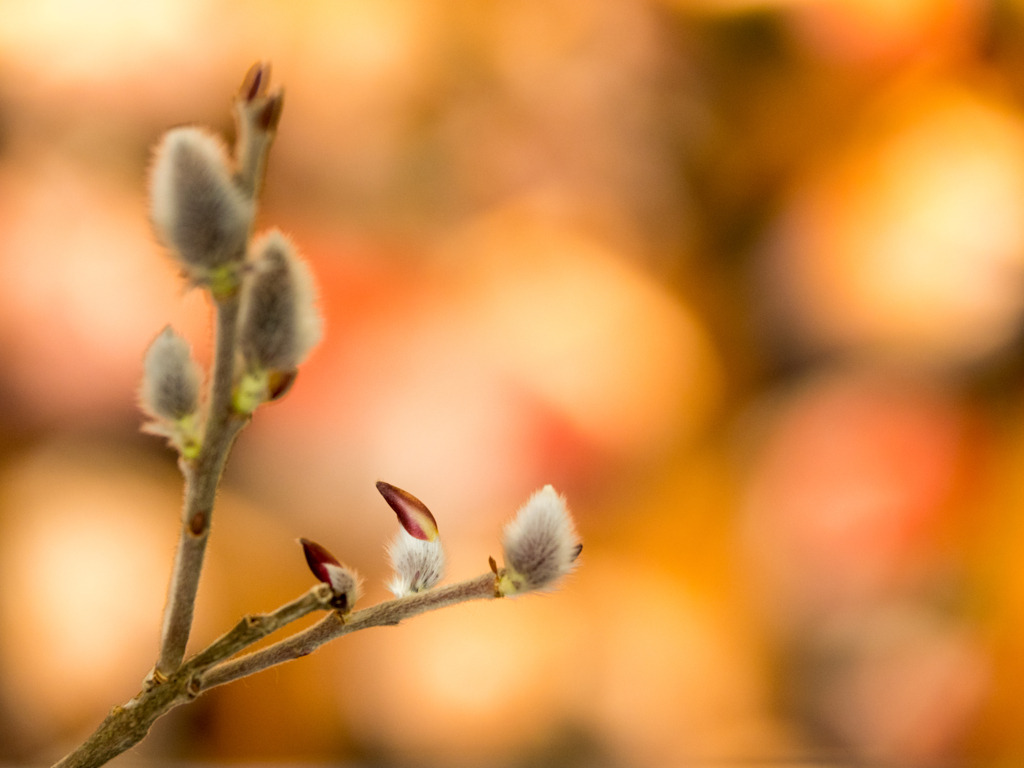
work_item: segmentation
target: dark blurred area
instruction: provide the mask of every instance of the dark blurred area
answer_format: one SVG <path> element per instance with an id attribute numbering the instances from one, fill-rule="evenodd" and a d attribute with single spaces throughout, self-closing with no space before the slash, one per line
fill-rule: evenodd
<path id="1" fill-rule="evenodd" d="M 483 573 L 505 522 L 533 490 L 550 481 L 568 498 L 586 544 L 579 570 L 553 595 L 461 607 L 343 638 L 312 657 L 219 690 L 173 712 L 124 760 L 320 762 L 373 766 L 656 766 L 817 760 L 819 765 L 1024 765 L 1024 3 L 1019 0 L 328 0 L 304 2 L 0 0 L 0 762 L 39 763 L 58 758 L 135 691 L 154 660 L 182 490 L 173 452 L 139 430 L 136 394 L 145 346 L 170 321 L 208 360 L 210 310 L 200 292 L 188 292 L 148 228 L 146 181 L 150 148 L 172 124 L 206 123 L 230 138 L 229 100 L 250 63 L 268 58 L 287 95 L 259 219 L 292 235 L 316 272 L 327 334 L 286 399 L 260 411 L 237 443 L 219 501 L 193 636 L 196 649 L 228 629 L 242 613 L 270 610 L 312 585 L 296 537 L 316 539 L 366 576 L 365 606 L 386 597 L 384 544 L 397 525 L 373 486 L 381 478 L 414 492 L 436 515 L 455 579 Z"/>

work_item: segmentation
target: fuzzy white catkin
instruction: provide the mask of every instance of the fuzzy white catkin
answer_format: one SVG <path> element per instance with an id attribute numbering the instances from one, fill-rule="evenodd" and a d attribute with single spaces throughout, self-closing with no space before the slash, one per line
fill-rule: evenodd
<path id="1" fill-rule="evenodd" d="M 233 183 L 226 149 L 218 138 L 196 127 L 185 127 L 167 131 L 157 148 L 151 174 L 151 216 L 159 237 L 188 268 L 211 269 L 244 259 L 255 203 Z"/>
<path id="2" fill-rule="evenodd" d="M 550 485 L 546 485 L 530 498 L 504 530 L 503 544 L 508 586 L 512 593 L 545 588 L 573 570 L 579 550 L 579 538 L 564 499 Z"/>
<path id="3" fill-rule="evenodd" d="M 387 587 L 397 598 L 434 587 L 443 577 L 446 561 L 445 555 L 440 539 L 427 541 L 416 538 L 401 529 L 388 547 L 388 554 L 395 572 Z"/>
<path id="4" fill-rule="evenodd" d="M 294 369 L 305 359 L 321 337 L 322 323 L 316 304 L 316 290 L 314 280 L 306 263 L 299 257 L 293 244 L 279 231 L 273 229 L 254 244 L 253 251 L 256 255 L 252 274 L 245 284 L 242 297 L 239 342 L 243 356 L 250 368 L 285 371 Z"/>
<path id="5" fill-rule="evenodd" d="M 167 326 L 154 340 L 147 351 L 144 362 L 144 375 L 140 393 L 141 404 L 146 412 L 157 418 L 177 420 L 198 411 L 202 375 L 199 367 L 192 357 L 189 343 Z"/>

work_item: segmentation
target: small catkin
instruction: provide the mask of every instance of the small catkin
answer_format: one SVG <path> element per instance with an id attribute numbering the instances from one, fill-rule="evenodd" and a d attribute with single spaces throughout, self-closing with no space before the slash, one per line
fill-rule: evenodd
<path id="1" fill-rule="evenodd" d="M 163 138 L 156 151 L 151 177 L 151 216 L 160 239 L 188 269 L 210 270 L 244 259 L 255 204 L 232 181 L 226 150 L 218 138 L 198 128 L 188 127 L 171 130 Z"/>
<path id="2" fill-rule="evenodd" d="M 316 306 L 316 295 L 313 279 L 306 264 L 296 253 L 293 245 L 278 231 L 274 230 L 261 238 L 254 248 L 255 253 L 254 272 L 246 282 L 243 290 L 239 344 L 246 363 L 250 369 L 287 371 L 296 368 L 320 339 L 322 325 Z"/>
<path id="3" fill-rule="evenodd" d="M 201 370 L 192 357 L 189 343 L 167 326 L 154 340 L 147 351 L 144 363 L 144 375 L 140 395 L 140 400 L 145 411 L 153 417 L 175 421 L 195 413 L 199 407 L 199 397 L 202 377 Z"/>
<path id="4" fill-rule="evenodd" d="M 444 576 L 446 561 L 445 555 L 440 539 L 429 541 L 414 537 L 401 529 L 388 547 L 388 554 L 394 569 L 394 575 L 387 587 L 396 597 L 400 597 L 429 589 L 436 585 Z"/>
<path id="5" fill-rule="evenodd" d="M 532 496 L 505 528 L 503 542 L 505 561 L 505 573 L 501 581 L 501 590 L 504 595 L 546 588 L 571 571 L 582 548 L 574 525 L 563 498 L 548 484 Z"/>

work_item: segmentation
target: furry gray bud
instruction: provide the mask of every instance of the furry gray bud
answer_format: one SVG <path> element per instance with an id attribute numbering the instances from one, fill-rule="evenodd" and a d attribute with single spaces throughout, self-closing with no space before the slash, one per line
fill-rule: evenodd
<path id="1" fill-rule="evenodd" d="M 548 587 L 572 570 L 582 547 L 564 499 L 548 484 L 532 496 L 505 528 L 503 540 L 505 567 L 499 575 L 498 589 L 502 595 L 511 595 Z"/>
<path id="2" fill-rule="evenodd" d="M 218 138 L 198 128 L 188 127 L 171 130 L 163 138 L 156 151 L 151 178 L 151 216 L 160 239 L 186 267 L 192 270 L 212 270 L 244 259 L 255 204 L 232 181 L 226 149 Z"/>
<path id="3" fill-rule="evenodd" d="M 319 340 L 321 332 L 321 321 L 315 305 L 315 292 L 313 279 L 305 263 L 296 253 L 294 246 L 277 230 L 266 235 L 254 246 L 255 258 L 252 275 L 246 280 L 243 288 L 239 340 L 242 355 L 249 370 L 291 371 L 300 364 Z"/>
<path id="4" fill-rule="evenodd" d="M 168 326 L 154 339 L 147 352 L 144 364 L 144 376 L 140 394 L 141 403 L 145 411 L 154 417 L 176 421 L 195 413 L 199 407 L 199 396 L 202 376 L 199 367 L 192 358 L 190 346 L 186 340 L 177 334 Z"/>

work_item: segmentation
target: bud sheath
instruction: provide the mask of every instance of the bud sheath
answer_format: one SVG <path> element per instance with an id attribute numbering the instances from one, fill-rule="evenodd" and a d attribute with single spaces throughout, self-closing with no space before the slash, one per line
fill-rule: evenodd
<path id="1" fill-rule="evenodd" d="M 359 579 L 355 572 L 341 564 L 327 549 L 303 537 L 299 541 L 303 547 L 307 564 L 317 579 L 329 585 L 334 593 L 334 597 L 331 603 L 333 607 L 344 612 L 352 610 L 361 592 Z"/>
<path id="2" fill-rule="evenodd" d="M 382 481 L 378 481 L 375 486 L 394 511 L 403 527 L 410 536 L 425 541 L 435 541 L 439 535 L 435 519 L 426 506 L 410 493 Z"/>

